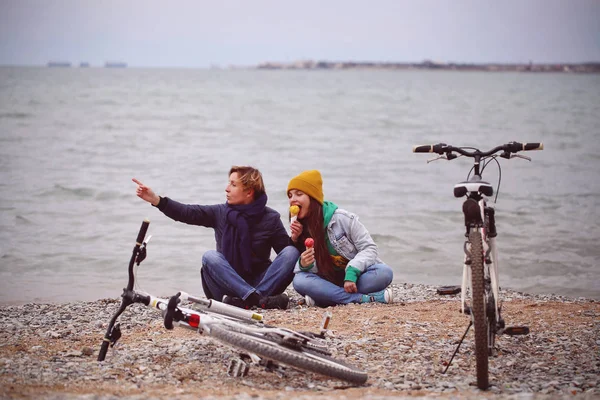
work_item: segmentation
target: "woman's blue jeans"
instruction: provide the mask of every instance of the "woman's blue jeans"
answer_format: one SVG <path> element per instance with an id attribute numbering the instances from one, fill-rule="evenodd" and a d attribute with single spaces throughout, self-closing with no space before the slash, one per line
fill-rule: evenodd
<path id="1" fill-rule="evenodd" d="M 357 293 L 348 293 L 343 288 L 325 279 L 314 273 L 308 272 L 297 272 L 293 279 L 293 285 L 295 290 L 303 296 L 307 295 L 313 299 L 318 306 L 325 307 L 339 304 L 360 303 L 363 295 L 374 293 L 383 290 L 389 286 L 393 279 L 393 272 L 391 268 L 385 264 L 375 264 L 368 267 L 358 278 L 356 283 L 358 291 Z"/>
<path id="2" fill-rule="evenodd" d="M 222 254 L 214 250 L 207 251 L 202 258 L 201 276 L 203 289 L 207 298 L 222 301 L 223 296 L 227 295 L 244 299 L 255 291 L 260 297 L 283 293 L 293 280 L 294 275 L 293 270 L 299 256 L 299 252 L 294 246 L 287 246 L 279 253 L 268 268 L 262 273 L 245 280 L 239 275 Z"/>

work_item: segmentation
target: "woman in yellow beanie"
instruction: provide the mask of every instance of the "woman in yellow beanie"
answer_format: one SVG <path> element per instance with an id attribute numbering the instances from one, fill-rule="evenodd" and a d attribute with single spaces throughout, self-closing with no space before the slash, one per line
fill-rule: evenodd
<path id="1" fill-rule="evenodd" d="M 391 288 L 385 289 L 392 283 L 393 271 L 378 258 L 377 247 L 367 230 L 356 215 L 340 208 L 332 202 L 324 201 L 321 173 L 316 170 L 309 170 L 301 173 L 290 180 L 287 190 L 290 206 L 297 206 L 300 210 L 296 219 L 290 225 L 291 237 L 296 247 L 301 253 L 295 268 L 294 289 L 305 298 L 307 305 L 316 305 L 324 307 L 339 304 L 373 302 L 390 303 L 394 300 Z M 314 247 L 305 245 L 306 238 L 314 238 Z"/>

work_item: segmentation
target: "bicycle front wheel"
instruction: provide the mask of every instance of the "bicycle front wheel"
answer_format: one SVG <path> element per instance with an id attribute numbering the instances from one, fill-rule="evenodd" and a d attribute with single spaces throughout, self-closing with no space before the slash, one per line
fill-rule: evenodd
<path id="1" fill-rule="evenodd" d="M 488 370 L 488 327 L 486 315 L 485 294 L 484 262 L 482 236 L 480 231 L 476 229 L 471 229 L 469 236 L 471 258 L 472 300 L 471 308 L 474 326 L 475 342 L 476 367 L 477 383 L 478 388 L 484 390 L 488 389 L 489 385 Z"/>
<path id="2" fill-rule="evenodd" d="M 251 333 L 244 333 L 230 330 L 225 326 L 212 326 L 210 336 L 214 337 L 234 347 L 248 351 L 264 358 L 284 364 L 293 367 L 321 374 L 350 382 L 354 384 L 361 384 L 365 383 L 368 377 L 367 373 L 346 364 L 340 361 L 306 349 L 289 348 L 280 344 L 273 340 L 257 334 Z"/>

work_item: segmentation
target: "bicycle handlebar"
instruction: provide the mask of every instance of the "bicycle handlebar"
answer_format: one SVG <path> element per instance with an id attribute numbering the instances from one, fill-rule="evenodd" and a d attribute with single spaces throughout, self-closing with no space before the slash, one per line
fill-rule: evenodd
<path id="1" fill-rule="evenodd" d="M 104 337 L 98 357 L 98 361 L 104 361 L 108 348 L 111 343 L 114 344 L 120 335 L 120 331 L 118 325 L 115 328 L 115 323 L 117 319 L 125 310 L 128 306 L 141 299 L 143 296 L 136 297 L 135 293 L 131 293 L 135 283 L 134 268 L 135 263 L 140 264 L 145 257 L 145 246 L 142 247 L 148 228 L 150 221 L 146 218 L 142 224 L 138 233 L 135 246 L 134 246 L 128 269 L 128 284 L 122 295 L 122 300 L 119 308 L 112 317 L 110 321 Z"/>
<path id="2" fill-rule="evenodd" d="M 413 152 L 418 153 L 436 153 L 441 155 L 447 153 L 456 152 L 464 156 L 471 157 L 486 157 L 501 151 L 508 153 L 516 153 L 520 151 L 543 150 L 543 143 L 528 142 L 524 143 L 514 142 L 515 141 L 496 147 L 488 151 L 482 151 L 478 149 L 474 149 L 471 151 L 465 150 L 465 148 L 448 145 L 444 143 L 440 143 L 432 145 L 421 145 L 413 147 Z"/>

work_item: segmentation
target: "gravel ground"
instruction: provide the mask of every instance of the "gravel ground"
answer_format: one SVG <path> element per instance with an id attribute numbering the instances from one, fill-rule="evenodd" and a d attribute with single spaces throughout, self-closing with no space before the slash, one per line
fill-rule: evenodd
<path id="1" fill-rule="evenodd" d="M 368 372 L 369 378 L 366 384 L 358 387 L 319 375 L 288 368 L 273 371 L 254 365 L 244 379 L 227 376 L 228 362 L 237 352 L 212 339 L 184 329 L 164 330 L 159 313 L 138 305 L 132 307 L 120 317 L 123 336 L 116 347 L 110 350 L 104 362 L 96 362 L 99 347 L 109 319 L 120 303 L 120 298 L 64 304 L 33 304 L 0 307 L 0 398 L 97 399 L 207 398 L 212 399 L 329 399 L 474 398 L 542 399 L 569 398 L 600 398 L 600 305 L 597 301 L 549 295 L 534 295 L 502 290 L 503 315 L 508 325 L 529 325 L 531 333 L 525 336 L 502 336 L 497 341 L 497 355 L 490 359 L 490 390 L 483 392 L 476 389 L 473 334 L 471 330 L 446 374 L 442 374 L 468 324 L 468 317 L 460 313 L 460 295 L 440 296 L 432 286 L 404 284 L 394 286 L 394 303 L 338 306 L 328 309 L 333 315 L 327 342 L 334 356 Z M 288 290 L 292 300 L 289 310 L 268 310 L 263 312 L 267 323 L 297 330 L 318 331 L 325 309 L 299 305 L 302 299 L 292 290 Z"/>

